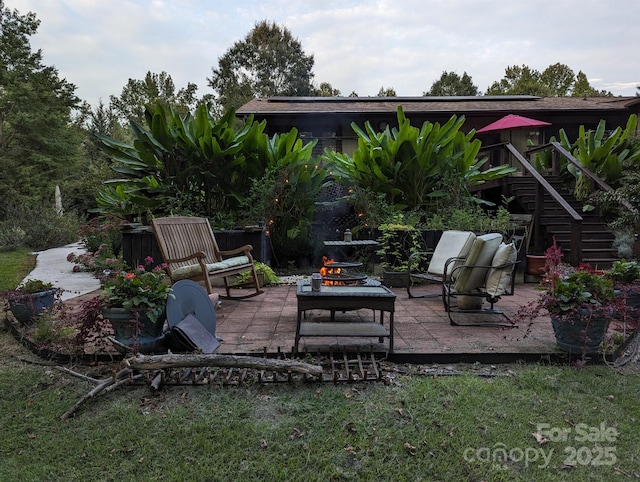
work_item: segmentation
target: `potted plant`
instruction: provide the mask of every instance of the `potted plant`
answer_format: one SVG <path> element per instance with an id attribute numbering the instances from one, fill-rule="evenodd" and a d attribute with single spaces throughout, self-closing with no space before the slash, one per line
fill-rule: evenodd
<path id="1" fill-rule="evenodd" d="M 16 320 L 24 324 L 30 323 L 43 312 L 51 307 L 59 296 L 61 290 L 54 287 L 52 283 L 47 282 L 37 279 L 28 279 L 15 289 L 7 292 L 4 295 L 8 302 L 11 311 Z"/>
<path id="2" fill-rule="evenodd" d="M 606 271 L 606 275 L 612 279 L 615 289 L 618 290 L 625 301 L 627 308 L 633 310 L 631 314 L 634 320 L 638 320 L 638 310 L 640 310 L 640 262 L 633 260 L 628 262 L 625 258 L 612 263 L 612 268 Z"/>
<path id="3" fill-rule="evenodd" d="M 275 273 L 271 267 L 261 262 L 254 262 L 254 265 L 260 286 L 261 287 L 268 285 L 276 284 L 280 284 L 280 279 Z M 250 271 L 241 272 L 237 277 L 237 285 L 253 285 L 253 282 Z"/>
<path id="4" fill-rule="evenodd" d="M 383 281 L 385 285 L 393 287 L 405 287 L 409 284 L 408 269 L 408 260 L 411 253 L 417 251 L 424 251 L 422 243 L 420 231 L 415 228 L 415 224 L 406 216 L 402 213 L 397 213 L 392 216 L 390 221 L 379 226 L 380 234 L 378 241 L 379 245 L 376 254 L 382 257 Z"/>
<path id="5" fill-rule="evenodd" d="M 102 312 L 103 317 L 109 320 L 113 327 L 116 341 L 132 350 L 144 353 L 153 351 L 161 345 L 164 339 L 163 327 L 166 316 L 166 303 L 171 291 L 166 272 L 164 266 L 158 266 L 148 269 L 144 266 L 139 266 L 132 270 L 120 272 L 116 277 L 105 285 L 104 293 L 101 298 L 104 305 Z M 147 268 L 153 264 L 153 260 L 150 256 L 145 260 Z"/>
<path id="6" fill-rule="evenodd" d="M 574 269 L 562 263 L 562 250 L 557 246 L 554 238 L 553 244 L 545 252 L 546 264 L 542 282 L 543 292 L 537 299 L 522 307 L 516 314 L 513 322 L 526 321 L 530 323 L 545 312 L 549 315 L 558 346 L 563 350 L 572 353 L 592 354 L 597 353 L 608 329 L 610 322 L 615 319 L 621 300 L 615 293 L 612 280 L 601 271 L 594 270 L 587 264 Z"/>

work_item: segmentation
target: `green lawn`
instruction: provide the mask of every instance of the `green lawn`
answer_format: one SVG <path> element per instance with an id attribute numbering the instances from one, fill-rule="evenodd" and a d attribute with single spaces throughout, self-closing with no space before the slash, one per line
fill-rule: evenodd
<path id="1" fill-rule="evenodd" d="M 6 252 L 0 251 L 0 292 L 15 288 L 35 266 L 36 257 L 30 254 L 31 250 L 26 248 L 18 250 L 10 251 Z"/>
<path id="2" fill-rule="evenodd" d="M 0 334 L 0 480 L 321 480 L 631 480 L 640 477 L 638 450 L 640 443 L 640 379 L 635 366 L 624 374 L 601 365 L 579 370 L 571 367 L 528 365 L 497 366 L 497 377 L 478 377 L 478 367 L 463 366 L 463 376 L 421 377 L 419 367 L 412 367 L 411 375 L 391 375 L 387 383 L 250 385 L 237 387 L 164 387 L 156 394 L 147 387 L 125 387 L 89 401 L 69 421 L 59 419 L 92 385 L 48 367 L 21 362 L 14 355 L 32 358 L 6 331 Z M 537 432 L 550 441 L 540 445 L 533 434 Z"/>
<path id="3" fill-rule="evenodd" d="M 500 365 L 491 370 L 498 376 L 479 376 L 487 367 L 463 365 L 457 367 L 465 373 L 460 376 L 424 377 L 420 366 L 408 366 L 386 373 L 386 383 L 249 385 L 234 387 L 206 386 L 168 386 L 155 393 L 148 386 L 122 388 L 87 401 L 71 419 L 63 421 L 59 417 L 92 388 L 91 384 L 42 364 L 26 363 L 23 359 L 41 362 L 14 339 L 1 324 L 0 333 L 0 477 L 1 481 L 86 480 L 292 481 L 369 480 L 373 481 L 436 480 L 537 480 L 636 480 L 640 478 L 640 378 L 637 361 L 617 371 L 604 365 L 578 369 L 566 366 Z M 13 263 L 8 275 L 8 258 L 4 258 L 2 282 L 9 276 L 21 279 L 30 269 L 26 263 Z M 99 378 L 96 367 L 74 367 Z M 26 252 L 13 256 L 24 259 Z"/>

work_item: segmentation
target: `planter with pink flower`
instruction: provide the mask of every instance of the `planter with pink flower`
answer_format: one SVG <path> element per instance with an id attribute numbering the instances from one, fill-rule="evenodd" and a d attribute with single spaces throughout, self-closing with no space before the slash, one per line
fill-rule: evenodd
<path id="1" fill-rule="evenodd" d="M 109 320 L 114 330 L 114 337 L 117 342 L 116 346 L 122 351 L 128 351 L 144 353 L 150 353 L 162 346 L 164 339 L 163 329 L 166 316 L 166 303 L 171 291 L 166 272 L 164 266 L 156 266 L 152 268 L 153 258 L 146 258 L 146 266 L 139 266 L 132 270 L 120 271 L 115 278 L 110 280 L 106 283 L 102 297 L 104 305 L 102 312 L 103 317 Z"/>

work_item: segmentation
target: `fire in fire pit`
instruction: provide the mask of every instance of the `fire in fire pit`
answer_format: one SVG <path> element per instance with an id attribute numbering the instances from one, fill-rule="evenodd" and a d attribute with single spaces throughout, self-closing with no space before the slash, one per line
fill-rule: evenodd
<path id="1" fill-rule="evenodd" d="M 323 278 L 323 283 L 326 285 L 353 285 L 362 284 L 367 278 L 366 274 L 348 272 L 348 270 L 361 267 L 363 263 L 345 262 L 338 262 L 323 255 L 323 265 L 319 271 Z"/>

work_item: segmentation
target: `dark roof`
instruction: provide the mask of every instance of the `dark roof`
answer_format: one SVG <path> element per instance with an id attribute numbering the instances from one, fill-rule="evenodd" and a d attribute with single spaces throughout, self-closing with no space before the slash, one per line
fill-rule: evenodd
<path id="1" fill-rule="evenodd" d="M 464 97 L 273 97 L 265 99 L 254 99 L 237 110 L 238 115 L 258 114 L 265 115 L 337 113 L 367 114 L 396 112 L 398 104 L 402 106 L 405 113 L 419 112 L 446 113 L 478 113 L 562 111 L 616 111 L 632 109 L 636 111 L 640 108 L 640 97 L 593 97 L 589 98 L 571 97 L 502 96 L 466 96 Z"/>

